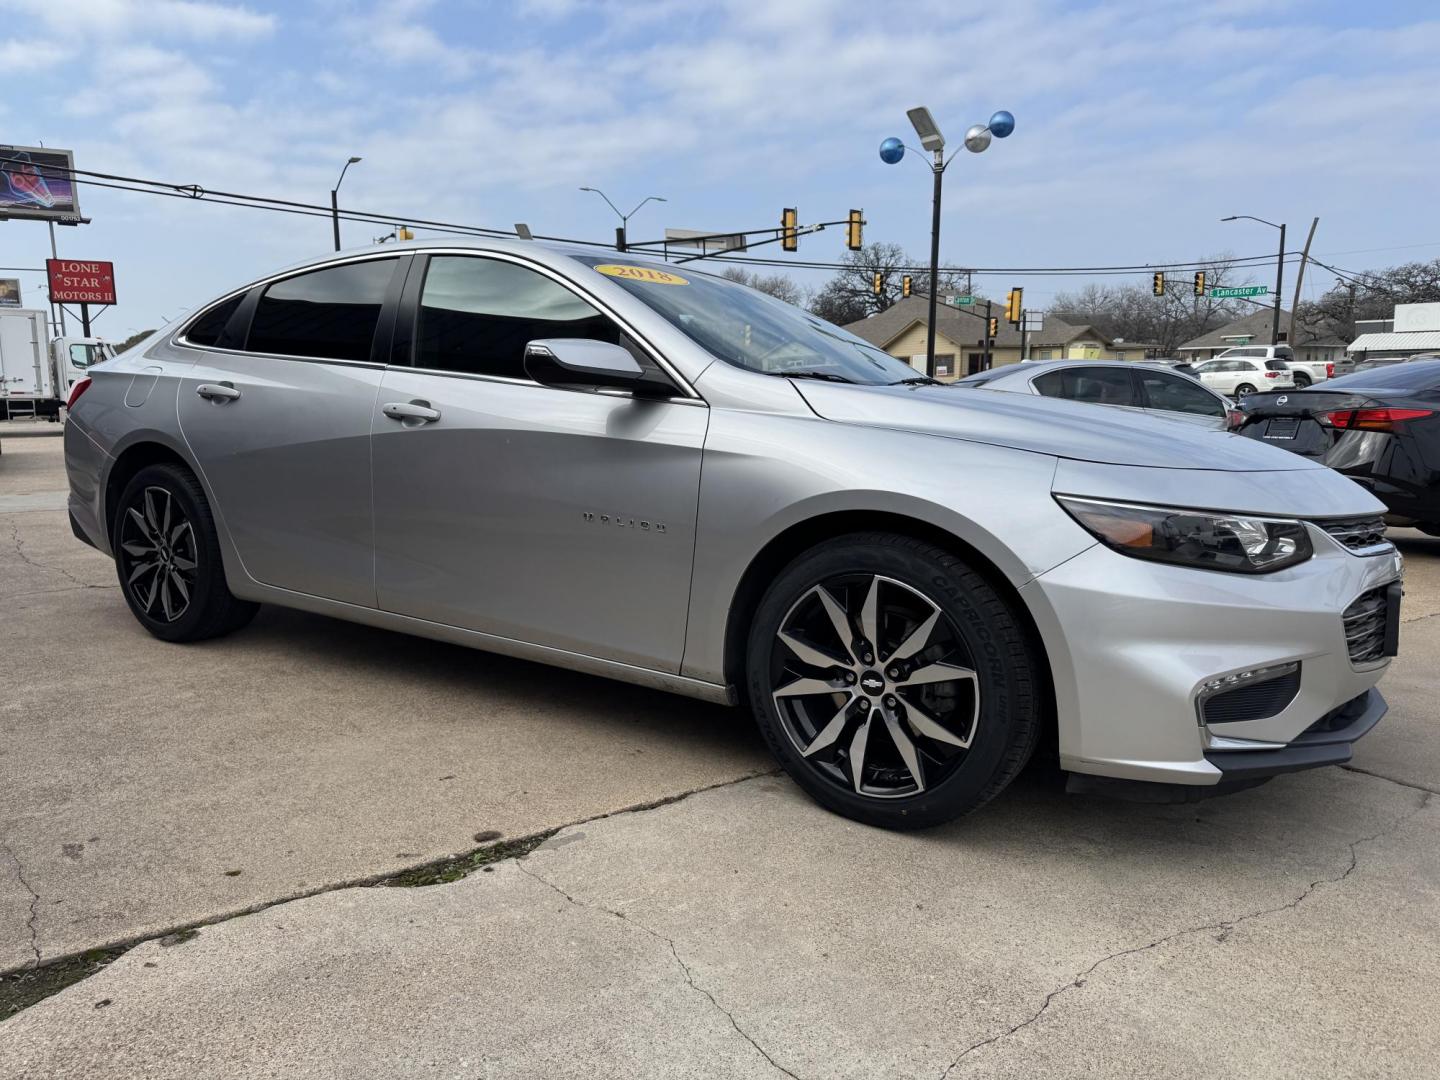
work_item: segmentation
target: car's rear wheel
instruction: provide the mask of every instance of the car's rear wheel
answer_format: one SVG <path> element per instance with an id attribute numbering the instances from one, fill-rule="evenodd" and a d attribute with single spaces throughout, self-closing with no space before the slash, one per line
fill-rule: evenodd
<path id="1" fill-rule="evenodd" d="M 113 545 L 121 589 L 135 617 L 152 635 L 170 642 L 191 642 L 228 634 L 249 622 L 259 605 L 236 598 L 226 584 L 213 517 L 199 483 L 191 473 L 177 465 L 161 464 L 142 468 L 125 486 L 115 515 Z"/>
<path id="2" fill-rule="evenodd" d="M 851 818 L 887 828 L 919 828 L 943 823 L 978 808 L 1006 787 L 1032 755 L 1041 727 L 1040 666 L 1012 604 L 956 554 L 914 538 L 885 533 L 846 535 L 809 550 L 783 571 L 765 594 L 753 620 L 747 653 L 747 693 L 765 739 L 788 773 L 821 804 Z"/>
<path id="3" fill-rule="evenodd" d="M 1256 392 L 1256 387 L 1247 383 L 1242 383 L 1237 386 L 1235 390 L 1235 395 L 1237 398 L 1246 396 Z"/>
<path id="4" fill-rule="evenodd" d="M 1294 381 L 1296 389 L 1306 389 L 1312 385 L 1312 380 L 1310 376 L 1304 373 L 1298 371 L 1294 373 Z"/>

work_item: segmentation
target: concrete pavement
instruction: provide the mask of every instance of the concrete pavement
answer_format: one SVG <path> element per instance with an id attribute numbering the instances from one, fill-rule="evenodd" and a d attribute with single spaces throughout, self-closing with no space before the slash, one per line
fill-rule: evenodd
<path id="1" fill-rule="evenodd" d="M 35 941 L 45 961 L 471 851 L 478 833 L 523 836 L 774 768 L 746 714 L 582 675 L 280 609 L 266 608 L 250 627 L 228 638 L 192 646 L 166 645 L 142 631 L 119 596 L 112 562 L 72 538 L 63 509 L 12 509 L 65 486 L 57 439 L 8 442 L 0 459 L 0 649 L 6 675 L 0 702 L 0 838 L 39 897 Z M 30 935 L 10 931 L 29 920 L 29 898 L 0 850 L 0 972 L 34 963 Z"/>
<path id="2" fill-rule="evenodd" d="M 1409 564 L 1402 654 L 1383 684 L 1393 711 L 1358 748 L 1354 769 L 1301 773 L 1231 797 L 1188 806 L 1143 806 L 1069 797 L 1032 774 L 976 816 L 928 834 L 887 835 L 822 812 L 778 776 L 738 781 L 662 806 L 565 828 L 532 853 L 426 889 L 332 886 L 473 845 L 474 829 L 518 835 L 768 768 L 741 715 L 532 666 L 279 611 L 233 639 L 177 653 L 138 632 L 109 583 L 109 564 L 61 534 L 53 510 L 3 511 L 0 531 L 21 545 L 0 555 L 0 648 L 79 659 L 54 682 L 0 705 L 0 835 L 20 859 L 0 850 L 0 944 L 22 962 L 260 904 L 312 889 L 331 890 L 209 926 L 181 943 L 144 942 L 104 970 L 0 1024 L 0 1077 L 698 1076 L 1432 1076 L 1440 1054 L 1440 800 L 1440 741 L 1433 704 L 1440 679 L 1440 540 L 1398 533 Z"/>
<path id="3" fill-rule="evenodd" d="M 1329 769 L 1196 807 L 1141 807 L 1080 799 L 1028 782 L 969 821 L 921 835 L 884 834 L 824 813 L 779 777 L 750 780 L 656 809 L 564 830 L 532 854 L 447 886 L 341 890 L 210 927 L 182 946 L 141 945 L 99 974 L 0 1025 L 0 1077 L 451 1076 L 539 1077 L 1214 1076 L 1359 1075 L 1431 1077 L 1440 1053 L 1440 1009 L 1432 989 L 1440 975 L 1440 811 L 1428 794 L 1364 775 Z"/>

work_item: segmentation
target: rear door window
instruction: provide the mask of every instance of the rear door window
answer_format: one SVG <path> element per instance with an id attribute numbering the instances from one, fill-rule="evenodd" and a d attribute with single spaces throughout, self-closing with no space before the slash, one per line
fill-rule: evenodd
<path id="1" fill-rule="evenodd" d="M 1081 367 L 1046 373 L 1036 378 L 1033 384 L 1042 395 L 1101 404 L 1124 406 L 1137 406 L 1130 371 L 1121 368 Z"/>
<path id="2" fill-rule="evenodd" d="M 1265 361 L 1264 365 L 1267 370 L 1278 371 L 1286 371 L 1290 370 L 1288 363 L 1283 360 L 1272 359 Z"/>
<path id="3" fill-rule="evenodd" d="M 271 284 L 260 298 L 251 325 L 246 350 L 290 356 L 356 361 L 370 361 L 372 342 L 388 288 L 398 260 L 389 258 L 344 264 L 287 278 Z"/>

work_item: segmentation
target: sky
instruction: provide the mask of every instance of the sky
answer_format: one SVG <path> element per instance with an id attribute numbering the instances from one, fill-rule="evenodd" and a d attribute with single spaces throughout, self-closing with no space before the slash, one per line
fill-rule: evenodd
<path id="1" fill-rule="evenodd" d="M 631 220 L 631 238 L 657 238 L 666 227 L 736 230 L 773 227 L 783 206 L 797 206 L 801 222 L 842 219 L 852 206 L 865 209 L 867 240 L 896 241 L 922 261 L 929 251 L 931 176 L 917 153 L 886 166 L 876 148 L 890 134 L 917 145 L 904 112 L 924 103 L 954 146 L 999 108 L 1016 115 L 1015 134 L 976 156 L 961 150 L 946 173 L 941 255 L 944 264 L 994 268 L 1123 265 L 1274 252 L 1278 234 L 1254 222 L 1220 223 L 1223 215 L 1249 214 L 1290 225 L 1294 250 L 1317 215 L 1316 254 L 1347 271 L 1440 257 L 1435 191 L 1440 165 L 1440 12 L 1430 2 L 1297 0 L 1007 0 L 1003 3 L 849 0 L 329 0 L 237 4 L 213 0 L 7 0 L 0 35 L 0 143 L 73 149 L 78 168 L 324 204 L 346 158 L 360 155 L 341 188 L 342 206 L 588 239 L 612 238 L 616 217 L 586 186 L 601 188 L 623 209 L 659 194 Z M 61 257 L 114 261 L 120 305 L 97 319 L 95 331 L 116 341 L 285 264 L 323 255 L 332 247 L 330 222 L 87 187 L 79 195 L 90 225 L 56 230 Z M 50 247 L 44 224 L 0 222 L 0 267 L 41 267 Z M 974 291 L 996 296 L 1021 283 L 1033 308 L 1084 278 L 979 276 Z M 833 260 L 844 254 L 842 229 L 803 237 L 798 258 Z M 19 275 L 27 306 L 44 306 L 43 275 Z M 383 226 L 346 224 L 346 247 L 371 244 Z M 1333 283 L 1333 275 L 1311 271 L 1309 295 Z M 793 276 L 815 288 L 827 275 L 803 271 Z M 1150 284 L 1145 272 L 1105 281 Z"/>

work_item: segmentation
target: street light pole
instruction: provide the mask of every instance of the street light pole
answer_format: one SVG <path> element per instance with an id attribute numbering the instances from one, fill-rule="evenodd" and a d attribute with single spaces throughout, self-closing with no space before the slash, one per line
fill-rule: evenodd
<path id="1" fill-rule="evenodd" d="M 331 192 L 332 220 L 333 230 L 334 248 L 338 253 L 341 249 L 340 222 L 338 208 L 338 191 L 349 165 L 361 162 L 362 158 L 355 156 L 351 156 L 343 167 L 336 184 Z"/>
<path id="2" fill-rule="evenodd" d="M 934 179 L 931 248 L 930 254 L 927 349 L 925 374 L 933 379 L 935 372 L 936 338 L 936 325 L 938 305 L 938 277 L 942 190 L 945 165 L 943 147 L 934 151 L 932 168 Z"/>
<path id="3" fill-rule="evenodd" d="M 1242 219 L 1252 220 L 1276 228 L 1279 232 L 1279 248 L 1277 256 L 1276 281 L 1272 323 L 1272 345 L 1279 345 L 1279 332 L 1281 305 L 1281 295 L 1283 287 L 1283 271 L 1285 251 L 1286 223 L 1277 224 L 1251 215 L 1232 215 L 1221 219 L 1222 223 Z"/>
<path id="4" fill-rule="evenodd" d="M 616 250 L 624 252 L 627 247 L 627 235 L 628 219 L 650 201 L 667 202 L 666 198 L 658 196 L 648 196 L 635 206 L 628 214 L 620 212 L 616 206 L 602 190 L 582 185 L 579 190 L 595 193 L 605 201 L 621 220 L 621 225 L 617 230 L 617 237 Z"/>
<path id="5" fill-rule="evenodd" d="M 926 364 L 925 375 L 934 378 L 937 333 L 939 252 L 943 175 L 951 160 L 944 156 L 945 140 L 928 109 L 922 106 L 908 110 L 907 115 L 920 139 L 922 148 L 932 154 L 933 194 Z M 1014 131 L 1014 116 L 1004 110 L 993 113 L 987 125 L 975 124 L 966 131 L 964 147 L 974 153 L 981 153 L 990 145 L 991 137 L 1005 138 Z M 903 158 L 906 146 L 899 138 L 889 137 L 882 141 L 879 152 L 882 162 L 895 165 Z"/>

